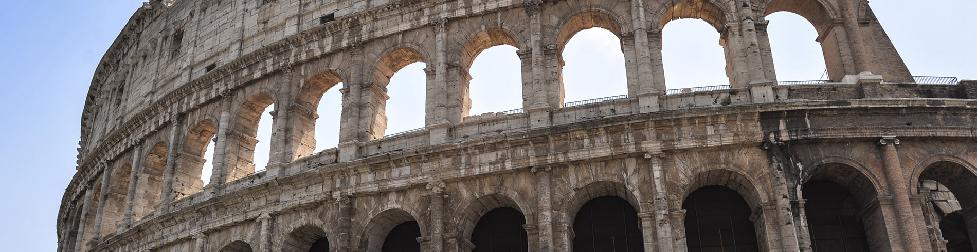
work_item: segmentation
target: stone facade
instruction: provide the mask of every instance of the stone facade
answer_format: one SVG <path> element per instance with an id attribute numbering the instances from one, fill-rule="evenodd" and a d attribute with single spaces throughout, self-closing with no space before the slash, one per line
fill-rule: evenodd
<path id="1" fill-rule="evenodd" d="M 767 251 L 831 251 L 843 246 L 858 251 L 942 251 L 973 248 L 977 233 L 977 82 L 916 83 L 865 0 L 598 0 L 450 1 L 420 0 L 152 0 L 137 11 L 101 61 L 85 102 L 77 172 L 66 190 L 58 218 L 59 251 L 391 251 L 389 246 L 426 251 L 480 251 L 499 246 L 516 251 L 607 251 L 618 248 L 648 251 L 698 251 L 724 247 Z M 604 27 L 622 39 L 629 95 L 615 99 L 568 103 L 563 100 L 562 48 L 573 34 L 590 27 Z M 726 55 L 730 86 L 667 91 L 661 57 L 661 28 L 678 18 L 701 18 L 718 29 Z M 805 83 L 777 82 L 763 16 L 782 10 L 803 16 L 817 28 L 831 81 Z M 522 64 L 523 110 L 469 117 L 468 69 L 481 49 L 504 44 L 516 47 Z M 412 62 L 427 62 L 426 128 L 384 137 L 386 85 L 393 73 Z M 334 87 L 343 92 L 339 148 L 313 153 L 316 109 L 323 93 Z M 258 117 L 270 105 L 276 106 L 268 170 L 256 172 L 253 156 Z M 200 176 L 204 160 L 214 159 L 214 173 L 206 187 Z M 204 157 L 204 149 L 216 135 L 214 157 Z"/>

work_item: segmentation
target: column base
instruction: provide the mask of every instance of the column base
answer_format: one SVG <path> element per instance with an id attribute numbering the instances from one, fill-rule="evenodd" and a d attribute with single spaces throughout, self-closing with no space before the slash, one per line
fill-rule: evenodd
<path id="1" fill-rule="evenodd" d="M 436 145 L 445 143 L 450 140 L 449 129 L 451 128 L 452 124 L 448 122 L 441 122 L 431 125 L 427 126 L 429 138 L 430 145 Z"/>
<path id="2" fill-rule="evenodd" d="M 753 103 L 768 103 L 776 101 L 776 96 L 773 89 L 774 83 L 768 82 L 762 82 L 760 83 L 750 83 L 750 89 L 751 99 Z"/>
<path id="3" fill-rule="evenodd" d="M 660 105 L 659 103 L 660 97 L 658 94 L 650 93 L 648 94 L 642 94 L 638 96 L 639 113 L 647 113 L 656 112 L 660 111 Z"/>
<path id="4" fill-rule="evenodd" d="M 343 142 L 338 145 L 338 162 L 346 162 L 354 160 L 359 157 L 359 142 L 355 141 L 348 142 Z"/>

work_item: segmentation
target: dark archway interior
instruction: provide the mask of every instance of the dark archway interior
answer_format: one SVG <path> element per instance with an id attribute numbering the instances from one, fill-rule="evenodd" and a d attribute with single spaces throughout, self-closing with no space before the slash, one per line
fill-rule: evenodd
<path id="1" fill-rule="evenodd" d="M 968 252 L 973 251 L 973 247 L 970 241 L 970 237 L 964 220 L 964 216 L 958 211 L 943 216 L 940 221 L 940 231 L 942 232 L 943 238 L 947 240 L 947 251 L 952 252 Z"/>
<path id="2" fill-rule="evenodd" d="M 398 225 L 391 230 L 384 241 L 381 252 L 420 252 L 420 245 L 417 240 L 420 236 L 420 229 L 418 223 L 415 221 L 409 221 Z"/>
<path id="3" fill-rule="evenodd" d="M 809 230 L 814 251 L 838 251 L 842 252 L 863 251 L 869 251 L 865 230 L 862 219 L 859 214 L 858 203 L 853 196 L 847 189 L 836 183 L 828 181 L 812 181 L 805 184 L 803 188 L 803 194 L 807 201 L 805 205 L 805 212 L 807 217 Z"/>
<path id="4" fill-rule="evenodd" d="M 751 211 L 747 203 L 737 192 L 722 186 L 707 186 L 699 189 L 690 194 L 683 203 L 683 207 L 686 211 L 685 222 L 688 250 L 692 252 L 701 251 L 758 251 L 756 233 L 754 225 L 750 219 Z"/>
<path id="5" fill-rule="evenodd" d="M 639 220 L 635 209 L 625 200 L 619 197 L 605 196 L 593 199 L 586 203 L 576 214 L 573 225 L 573 251 L 580 252 L 638 252 L 643 251 L 643 243 Z"/>
<path id="6" fill-rule="evenodd" d="M 475 246 L 473 252 L 524 252 L 528 251 L 528 238 L 525 230 L 523 226 L 526 222 L 525 217 L 522 213 L 515 209 L 508 207 L 494 209 L 485 214 L 478 222 L 472 234 L 472 242 Z"/>
<path id="7" fill-rule="evenodd" d="M 317 240 L 316 240 L 313 244 L 309 251 L 310 252 L 329 252 L 329 242 L 327 238 L 321 238 Z"/>
<path id="8" fill-rule="evenodd" d="M 977 176 L 972 172 L 963 166 L 952 162 L 939 162 L 929 166 L 919 176 L 921 190 L 926 185 L 926 181 L 935 182 L 934 186 L 940 189 L 930 192 L 933 208 L 940 216 L 939 224 L 943 239 L 947 241 L 946 247 L 948 251 L 974 251 L 973 243 L 977 243 L 977 217 L 974 216 L 977 212 L 973 210 L 977 205 Z M 937 202 L 942 202 L 945 206 L 941 208 Z"/>

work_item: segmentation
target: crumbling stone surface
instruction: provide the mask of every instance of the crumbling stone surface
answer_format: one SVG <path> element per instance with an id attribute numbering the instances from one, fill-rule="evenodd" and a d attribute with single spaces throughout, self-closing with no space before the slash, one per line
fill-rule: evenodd
<path id="1" fill-rule="evenodd" d="M 151 1 L 134 14 L 98 67 L 91 86 L 82 119 L 77 172 L 65 192 L 58 219 L 59 251 L 308 251 L 327 242 L 328 251 L 381 251 L 388 233 L 405 223 L 416 223 L 418 246 L 424 251 L 472 251 L 480 219 L 495 209 L 509 208 L 521 213 L 528 251 L 571 251 L 575 245 L 580 211 L 602 196 L 622 199 L 635 215 L 643 251 L 683 251 L 706 243 L 700 235 L 690 236 L 686 203 L 705 187 L 733 190 L 747 208 L 756 248 L 765 251 L 811 251 L 824 243 L 822 224 L 807 220 L 824 217 L 819 201 L 805 201 L 831 194 L 811 189 L 829 183 L 842 187 L 845 216 L 859 221 L 859 244 L 874 251 L 941 251 L 966 241 L 977 245 L 977 108 L 973 81 L 935 85 L 916 84 L 865 1 L 725 1 L 431 1 L 341 0 Z M 563 100 L 562 48 L 574 33 L 590 27 L 604 27 L 621 38 L 627 66 L 628 96 L 569 103 Z M 722 31 L 730 86 L 667 91 L 661 60 L 661 27 L 677 18 L 701 18 Z M 763 16 L 781 10 L 806 17 L 818 30 L 831 80 L 814 83 L 777 82 Z M 503 44 L 515 46 L 522 65 L 523 109 L 469 117 L 468 71 L 476 55 L 486 48 Z M 426 128 L 386 136 L 386 84 L 395 71 L 413 62 L 427 62 Z M 318 98 L 334 87 L 343 93 L 339 148 L 314 153 Z M 258 173 L 253 161 L 259 113 L 275 105 L 270 165 Z M 951 213 L 960 216 L 964 236 L 939 227 Z M 215 161 L 210 183 L 200 180 L 206 158 Z M 202 155 L 208 144 L 216 144 L 213 158 Z"/>

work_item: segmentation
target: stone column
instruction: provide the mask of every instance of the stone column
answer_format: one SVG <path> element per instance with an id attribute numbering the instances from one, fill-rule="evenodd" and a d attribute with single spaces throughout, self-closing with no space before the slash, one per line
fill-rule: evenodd
<path id="1" fill-rule="evenodd" d="M 272 228 L 272 223 L 273 219 L 271 217 L 268 213 L 264 213 L 257 218 L 257 221 L 259 225 L 259 229 L 258 250 L 265 252 L 272 252 L 271 244 Z"/>
<path id="2" fill-rule="evenodd" d="M 683 252 L 688 251 L 688 247 L 686 238 L 684 221 L 686 213 L 686 210 L 682 209 L 673 210 L 669 213 L 669 217 L 671 221 L 672 225 L 672 236 L 674 237 L 673 250 L 671 251 L 678 252 Z"/>
<path id="3" fill-rule="evenodd" d="M 227 154 L 230 144 L 234 143 L 229 138 L 233 137 L 232 135 L 230 123 L 231 119 L 231 103 L 233 99 L 232 95 L 228 93 L 221 95 L 221 110 L 217 134 L 217 142 L 215 146 L 214 153 L 213 169 L 212 173 L 211 180 L 207 187 L 211 187 L 223 185 L 226 180 L 228 171 L 230 169 L 228 160 L 231 156 Z"/>
<path id="4" fill-rule="evenodd" d="M 78 217 L 79 221 L 78 229 L 76 234 L 74 248 L 78 251 L 85 251 L 86 232 L 87 217 L 92 209 L 92 199 L 95 195 L 94 196 L 92 192 L 93 188 L 84 188 L 85 192 L 83 198 L 82 209 Z"/>
<path id="5" fill-rule="evenodd" d="M 642 212 L 637 214 L 639 218 L 641 226 L 644 251 L 648 251 L 648 252 L 661 250 L 657 244 L 656 234 L 654 226 L 656 222 L 655 218 L 655 214 L 647 212 Z"/>
<path id="6" fill-rule="evenodd" d="M 536 252 L 538 251 L 538 247 L 532 242 L 538 240 L 538 228 L 536 225 L 527 223 L 523 225 L 523 227 L 526 232 L 527 236 L 527 241 L 531 244 L 528 244 L 528 252 Z M 470 251 L 471 249 L 467 250 L 464 251 Z"/>
<path id="7" fill-rule="evenodd" d="M 668 204 L 665 184 L 663 179 L 665 175 L 662 166 L 662 160 L 660 156 L 653 154 L 646 154 L 645 158 L 650 160 L 653 180 L 654 198 L 654 205 L 653 222 L 655 226 L 656 233 L 655 237 L 658 245 L 657 251 L 671 251 L 674 247 L 674 243 L 672 231 L 672 221 L 669 217 Z M 647 249 L 645 251 L 652 251 Z"/>
<path id="8" fill-rule="evenodd" d="M 550 66 L 550 62 L 555 62 L 559 59 L 550 59 L 546 52 L 548 51 L 552 52 L 555 48 L 548 48 L 543 45 L 543 33 L 541 11 L 542 13 L 542 0 L 527 0 L 523 2 L 524 4 L 524 9 L 530 17 L 529 23 L 530 33 L 530 47 L 529 51 L 532 71 L 531 78 L 532 82 L 528 90 L 524 87 L 523 96 L 525 101 L 524 108 L 529 114 L 530 120 L 529 124 L 531 128 L 547 127 L 551 124 L 550 109 L 559 107 L 562 105 L 559 100 L 562 100 L 562 89 L 559 91 L 560 99 L 554 102 L 550 94 L 551 90 L 554 85 L 562 88 L 562 83 L 553 84 L 548 75 L 555 74 L 558 76 L 552 82 L 558 81 L 562 82 L 559 77 L 562 65 Z M 555 73 L 547 74 L 555 68 Z"/>
<path id="9" fill-rule="evenodd" d="M 536 192 L 537 200 L 536 204 L 538 234 L 539 252 L 546 252 L 555 251 L 554 245 L 553 226 L 553 213 L 551 197 L 551 168 L 547 166 L 542 167 L 534 167 L 531 169 L 536 178 Z"/>
<path id="10" fill-rule="evenodd" d="M 440 252 L 444 251 L 444 224 L 443 224 L 445 216 L 444 203 L 447 196 L 444 192 L 444 188 L 445 186 L 443 182 L 428 183 L 427 188 L 430 192 L 429 196 L 430 204 L 429 208 L 430 214 L 430 231 L 429 240 L 430 244 L 429 249 L 433 252 Z"/>
<path id="11" fill-rule="evenodd" d="M 799 251 L 800 247 L 796 232 L 797 230 L 794 225 L 794 219 L 789 199 L 791 191 L 787 188 L 787 182 L 783 171 L 787 169 L 784 164 L 787 155 L 780 147 L 780 143 L 773 139 L 769 139 L 773 141 L 768 141 L 763 144 L 763 149 L 768 153 L 768 172 L 773 175 L 772 187 L 774 192 L 773 201 L 769 209 L 764 208 L 764 216 L 769 214 L 777 216 L 768 225 L 776 225 L 778 229 L 780 244 L 783 251 Z"/>
<path id="12" fill-rule="evenodd" d="M 338 211 L 337 225 L 336 230 L 337 230 L 336 245 L 336 252 L 351 252 L 351 222 L 353 209 L 349 195 L 344 195 L 340 193 L 335 193 L 334 195 L 336 207 Z"/>
<path id="13" fill-rule="evenodd" d="M 908 187 L 905 182 L 905 178 L 901 165 L 897 148 L 899 141 L 895 136 L 886 136 L 879 140 L 882 151 L 882 162 L 884 166 L 884 170 L 889 187 L 889 191 L 892 193 L 895 212 L 899 219 L 898 223 L 899 229 L 898 233 L 907 251 L 920 251 L 921 249 L 915 229 L 911 224 L 916 222 L 912 213 Z"/>
<path id="14" fill-rule="evenodd" d="M 292 161 L 294 156 L 292 154 L 301 143 L 293 140 L 292 124 L 290 122 L 295 98 L 291 96 L 293 89 L 300 85 L 292 85 L 294 73 L 290 65 L 286 65 L 281 69 L 283 78 L 281 82 L 286 84 L 281 87 L 274 104 L 275 109 L 271 114 L 273 115 L 272 132 L 270 139 L 264 139 L 270 142 L 270 151 L 265 173 L 269 176 L 276 176 L 282 165 L 286 164 Z M 314 126 L 312 129 L 314 135 Z"/>
<path id="15" fill-rule="evenodd" d="M 194 248 L 194 252 L 205 252 L 206 250 L 206 234 L 202 233 L 197 233 L 193 235 Z"/>
<path id="16" fill-rule="evenodd" d="M 160 211 L 157 211 L 158 214 L 168 211 L 169 204 L 175 199 L 174 190 L 174 184 L 176 169 L 176 161 L 181 150 L 180 146 L 182 145 L 181 132 L 185 119 L 183 114 L 177 114 L 174 118 L 170 125 L 170 130 L 168 138 L 168 144 L 166 162 L 164 170 L 164 174 L 163 191 L 161 196 Z"/>
<path id="17" fill-rule="evenodd" d="M 799 245 L 799 250 L 802 252 L 808 252 L 813 251 L 809 228 L 806 215 L 806 210 L 805 208 L 806 200 L 802 198 L 800 193 L 798 193 L 797 208 L 798 214 L 795 218 L 796 226 L 798 235 Z"/>
<path id="18" fill-rule="evenodd" d="M 143 169 L 141 162 L 143 143 L 137 144 L 132 153 L 132 158 L 131 165 L 132 163 L 127 191 L 125 207 L 120 225 L 120 229 L 126 229 L 131 226 L 134 213 L 135 201 L 141 199 L 146 195 L 141 195 L 137 198 L 136 194 L 138 185 L 145 183 L 139 183 L 143 179 L 149 179 L 145 176 L 141 176 Z"/>
<path id="19" fill-rule="evenodd" d="M 102 222 L 104 215 L 104 210 L 109 193 L 109 186 L 111 179 L 111 174 L 115 165 L 111 166 L 103 164 L 104 169 L 103 169 L 99 194 L 94 197 L 98 198 L 96 214 L 96 220 L 92 237 L 96 239 L 101 236 Z"/>

